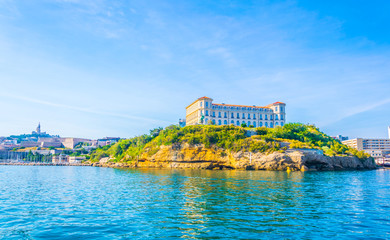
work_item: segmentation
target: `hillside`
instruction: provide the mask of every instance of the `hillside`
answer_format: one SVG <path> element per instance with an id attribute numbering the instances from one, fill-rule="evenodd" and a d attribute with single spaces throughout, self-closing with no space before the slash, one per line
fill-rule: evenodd
<path id="1" fill-rule="evenodd" d="M 169 163 L 179 160 L 189 164 L 180 166 L 191 168 L 191 164 L 195 162 L 200 163 L 225 162 L 226 168 L 235 168 L 243 164 L 239 164 L 243 157 L 251 160 L 253 155 L 254 162 L 267 156 L 277 156 L 282 159 L 292 159 L 291 154 L 297 148 L 304 158 L 318 158 L 307 153 L 304 149 L 322 150 L 316 154 L 323 152 L 324 161 L 330 162 L 343 157 L 358 160 L 362 163 L 373 162 L 368 154 L 348 147 L 323 133 L 313 125 L 306 125 L 298 123 L 291 123 L 279 128 L 247 128 L 232 126 L 198 125 L 181 128 L 173 125 L 164 129 L 160 128 L 151 130 L 150 133 L 121 141 L 113 145 L 97 149 L 92 152 L 89 159 L 90 163 L 98 162 L 102 159 L 114 163 L 121 163 L 126 166 L 168 167 Z M 302 168 L 288 163 L 284 168 L 288 166 L 295 168 Z M 206 168 L 204 164 L 195 168 Z M 141 164 L 146 162 L 153 162 L 150 164 Z M 207 168 L 214 165 L 210 163 Z M 165 162 L 162 165 L 157 163 Z"/>

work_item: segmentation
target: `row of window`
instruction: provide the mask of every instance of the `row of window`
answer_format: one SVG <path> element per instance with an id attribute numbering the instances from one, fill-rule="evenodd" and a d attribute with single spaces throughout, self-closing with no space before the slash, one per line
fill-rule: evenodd
<path id="1" fill-rule="evenodd" d="M 242 119 L 246 119 L 246 114 L 244 113 L 243 112 L 241 117 Z M 205 110 L 205 116 L 209 116 L 209 111 L 207 110 Z M 251 116 L 252 114 L 248 113 L 247 115 L 247 119 L 251 119 Z M 226 118 L 227 118 L 228 113 L 226 112 L 224 112 L 223 117 Z M 236 113 L 236 118 L 239 119 L 240 119 L 240 113 Z M 235 118 L 235 115 L 232 111 L 230 118 Z M 218 112 L 218 117 L 221 118 L 222 118 L 222 113 L 220 112 Z M 268 120 L 268 115 L 265 114 L 264 116 L 264 120 Z M 212 117 L 216 117 L 216 112 L 212 112 Z M 275 120 L 279 120 L 279 115 L 275 115 Z M 262 114 L 259 114 L 259 119 L 262 120 Z M 273 115 L 270 115 L 270 120 L 273 120 Z M 280 120 L 283 120 L 283 115 L 280 115 Z M 254 119 L 256 119 L 256 114 L 253 114 L 253 118 Z M 203 115 L 203 111 L 201 111 L 201 115 Z"/>
<path id="2" fill-rule="evenodd" d="M 230 123 L 231 124 L 238 126 L 241 126 L 241 124 L 245 124 L 248 126 L 258 127 L 256 121 L 250 122 L 252 121 L 237 121 L 231 120 Z M 227 125 L 229 121 L 225 120 L 223 122 L 222 124 L 222 120 L 218 120 L 217 122 L 213 119 L 211 120 L 213 124 L 223 125 Z M 268 122 L 265 122 L 264 125 L 265 127 L 269 127 L 273 128 L 274 126 L 274 125 L 272 122 L 268 124 Z M 282 126 L 285 124 L 282 122 L 279 124 L 280 123 L 276 122 L 275 125 L 276 126 Z M 260 122 L 259 125 L 259 127 L 263 127 L 263 122 Z M 206 117 L 205 122 L 208 123 L 209 123 L 209 121 Z"/>
<path id="3" fill-rule="evenodd" d="M 241 107 L 227 106 L 223 106 L 210 104 L 212 109 L 229 109 L 234 110 L 257 111 L 271 112 L 272 111 L 271 109 L 263 108 L 258 108 L 252 107 L 254 108 L 248 107 Z M 209 102 L 205 102 L 205 108 L 208 108 L 209 106 Z M 282 112 L 283 111 L 283 107 L 280 107 L 280 111 Z M 202 102 L 200 102 L 200 107 L 204 107 L 202 105 Z"/>

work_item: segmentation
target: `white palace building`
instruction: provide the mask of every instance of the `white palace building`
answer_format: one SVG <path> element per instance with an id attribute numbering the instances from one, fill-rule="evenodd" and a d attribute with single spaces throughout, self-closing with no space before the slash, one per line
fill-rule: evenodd
<path id="1" fill-rule="evenodd" d="M 238 126 L 244 123 L 248 126 L 259 127 L 269 127 L 271 128 L 284 125 L 286 114 L 285 109 L 286 103 L 278 102 L 263 107 L 252 105 L 254 106 L 223 104 L 213 103 L 213 99 L 206 97 L 200 97 L 186 108 L 186 125 L 208 124 L 223 125 L 228 125 L 232 124 Z"/>

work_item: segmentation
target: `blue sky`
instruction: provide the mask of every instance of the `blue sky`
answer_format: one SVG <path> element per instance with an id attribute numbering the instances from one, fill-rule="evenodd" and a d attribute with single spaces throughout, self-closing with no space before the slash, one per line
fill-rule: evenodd
<path id="1" fill-rule="evenodd" d="M 129 137 L 145 133 L 152 128 L 177 123 L 178 119 L 185 117 L 185 107 L 197 98 L 205 95 L 211 97 L 218 103 L 265 105 L 277 101 L 287 102 L 287 122 L 313 123 L 330 135 L 342 134 L 352 137 L 386 137 L 390 118 L 390 1 L 316 1 L 306 0 L 284 1 L 169 1 L 58 0 L 24 1 L 0 0 L 0 109 L 0 136 L 31 132 L 40 121 L 45 132 L 67 136 L 97 138 L 107 136 Z"/>

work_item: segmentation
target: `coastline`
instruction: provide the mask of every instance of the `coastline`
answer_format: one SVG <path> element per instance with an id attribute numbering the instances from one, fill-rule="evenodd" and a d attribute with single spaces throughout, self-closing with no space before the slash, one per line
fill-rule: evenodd
<path id="1" fill-rule="evenodd" d="M 91 164 L 77 163 L 63 163 L 59 164 L 53 163 L 25 163 L 19 162 L 7 163 L 1 162 L 0 165 L 8 165 L 25 166 L 91 166 Z"/>

